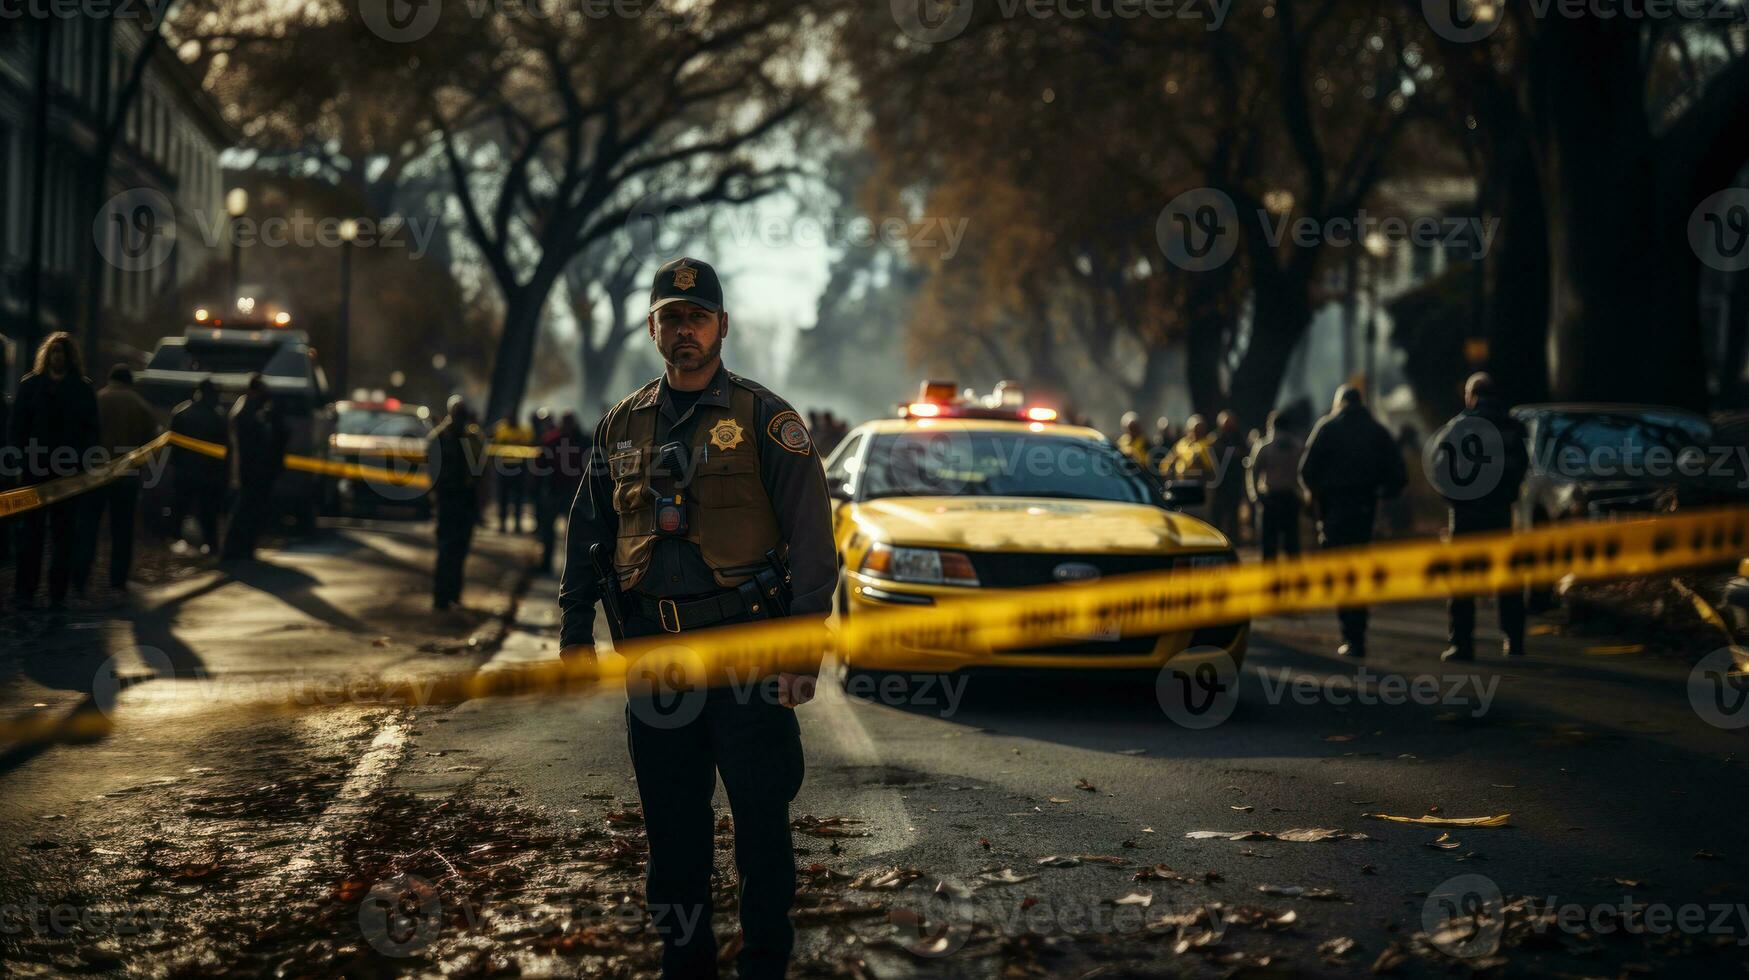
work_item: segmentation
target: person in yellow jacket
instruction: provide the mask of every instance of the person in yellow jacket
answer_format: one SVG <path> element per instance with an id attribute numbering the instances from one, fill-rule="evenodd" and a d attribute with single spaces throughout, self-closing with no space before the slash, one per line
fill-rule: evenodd
<path id="1" fill-rule="evenodd" d="M 1213 451 L 1215 437 L 1206 421 L 1199 415 L 1192 415 L 1186 424 L 1186 433 L 1160 463 L 1160 474 L 1170 480 L 1210 482 L 1215 478 L 1216 468 Z"/>
<path id="2" fill-rule="evenodd" d="M 522 533 L 522 515 L 527 496 L 528 476 L 524 459 L 510 456 L 493 456 L 500 533 Z M 535 439 L 532 428 L 520 424 L 510 415 L 497 422 L 492 431 L 491 442 L 495 445 L 525 447 L 533 446 Z"/>
<path id="3" fill-rule="evenodd" d="M 1117 448 L 1144 470 L 1148 468 L 1150 455 L 1152 448 L 1143 429 L 1139 416 L 1135 411 L 1124 413 L 1121 420 L 1122 432 L 1117 441 Z"/>

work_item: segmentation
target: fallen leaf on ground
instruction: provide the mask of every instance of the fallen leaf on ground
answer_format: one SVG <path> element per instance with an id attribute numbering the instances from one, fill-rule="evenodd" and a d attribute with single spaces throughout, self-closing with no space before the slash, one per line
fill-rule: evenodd
<path id="1" fill-rule="evenodd" d="M 1076 783 L 1076 788 L 1083 791 L 1090 792 L 1097 792 L 1097 787 L 1088 780 L 1084 778 L 1079 778 Z"/>
<path id="2" fill-rule="evenodd" d="M 1073 856 L 1059 855 L 1054 855 L 1038 859 L 1036 863 L 1046 867 L 1073 867 L 1078 866 L 1082 863 L 1079 858 Z"/>
<path id="3" fill-rule="evenodd" d="M 865 872 L 850 883 L 849 888 L 860 890 L 896 890 L 922 877 L 923 873 L 916 869 L 893 867 Z"/>
<path id="4" fill-rule="evenodd" d="M 1239 812 L 1249 813 L 1254 811 L 1254 807 L 1251 805 L 1230 805 L 1229 809 Z"/>
<path id="5" fill-rule="evenodd" d="M 1364 813 L 1363 818 L 1384 820 L 1389 822 L 1430 826 L 1455 827 L 1501 827 L 1509 825 L 1510 813 L 1484 817 L 1447 817 L 1430 815 L 1418 817 L 1410 817 L 1377 813 Z"/>
<path id="6" fill-rule="evenodd" d="M 1049 797 L 1046 801 L 1055 804 L 1067 804 L 1071 801 L 1065 798 L 1053 797 Z"/>
<path id="7" fill-rule="evenodd" d="M 1425 846 L 1430 848 L 1448 850 L 1454 850 L 1462 846 L 1461 841 L 1451 837 L 1450 832 L 1443 832 L 1435 840 L 1426 842 Z"/>
<path id="8" fill-rule="evenodd" d="M 1356 941 L 1350 937 L 1336 937 L 1321 943 L 1317 950 L 1318 954 L 1327 961 L 1338 961 L 1356 948 Z"/>
<path id="9" fill-rule="evenodd" d="M 1151 906 L 1153 899 L 1152 893 L 1136 891 L 1127 894 L 1120 898 L 1113 900 L 1112 904 L 1119 906 L 1137 906 L 1145 908 Z"/>
<path id="10" fill-rule="evenodd" d="M 1187 832 L 1184 837 L 1191 840 L 1222 839 L 1231 841 L 1276 840 L 1291 842 L 1316 842 L 1328 840 L 1372 840 L 1369 835 L 1327 828 L 1292 828 L 1279 832 L 1270 832 L 1255 830 L 1237 832 L 1209 831 L 1204 830 Z"/>
<path id="11" fill-rule="evenodd" d="M 1019 883 L 1033 879 L 1037 875 L 1022 875 L 1010 868 L 1002 867 L 1002 868 L 983 872 L 978 875 L 978 880 L 991 884 L 1010 884 Z"/>
<path id="12" fill-rule="evenodd" d="M 1343 897 L 1334 890 L 1325 888 L 1309 888 L 1302 886 L 1280 886 L 1267 884 L 1258 886 L 1258 891 L 1262 893 L 1284 897 L 1303 898 L 1311 900 L 1339 900 Z"/>

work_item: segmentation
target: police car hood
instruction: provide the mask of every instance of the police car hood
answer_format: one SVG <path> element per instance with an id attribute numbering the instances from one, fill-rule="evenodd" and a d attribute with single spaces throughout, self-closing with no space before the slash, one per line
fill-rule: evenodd
<path id="1" fill-rule="evenodd" d="M 1196 519 L 1149 505 L 1092 500 L 962 496 L 958 497 L 887 497 L 858 503 L 854 519 L 874 538 L 894 545 L 931 547 L 980 552 L 1153 553 L 1164 551 L 1203 551 L 1228 547 L 1228 541 L 1212 527 Z"/>

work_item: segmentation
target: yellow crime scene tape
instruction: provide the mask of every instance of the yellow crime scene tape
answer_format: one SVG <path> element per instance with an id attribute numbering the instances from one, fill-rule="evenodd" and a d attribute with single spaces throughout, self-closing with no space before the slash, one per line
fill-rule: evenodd
<path id="1" fill-rule="evenodd" d="M 1643 519 L 1564 524 L 1523 532 L 1465 536 L 1455 540 L 1414 540 L 1337 550 L 1279 562 L 1136 574 L 1086 583 L 984 592 L 951 603 L 855 615 L 836 625 L 821 619 L 787 619 L 627 640 L 616 645 L 616 655 L 589 662 L 551 662 L 511 670 L 469 671 L 400 679 L 368 678 L 346 683 L 347 702 L 437 706 L 486 697 L 583 692 L 625 682 L 673 689 L 745 681 L 783 671 L 812 672 L 827 651 L 850 651 L 858 665 L 879 669 L 883 658 L 907 649 L 967 651 L 975 664 L 999 662 L 1003 651 L 1117 627 L 1123 635 L 1159 634 L 1291 612 L 1500 592 L 1505 589 L 1634 576 L 1739 560 L 1749 545 L 1749 508 L 1730 508 Z M 107 715 L 87 711 L 68 719 L 30 719 L 0 724 L 0 740 L 61 740 L 103 734 L 111 724 Z M 302 711 L 314 706 L 305 700 L 281 699 L 235 703 L 262 711 Z"/>
<path id="2" fill-rule="evenodd" d="M 151 441 L 88 472 L 54 479 L 43 483 L 0 493 L 0 519 L 51 505 L 106 484 L 127 472 L 145 464 L 156 451 L 172 445 L 221 459 L 229 456 L 226 446 L 189 437 L 167 431 Z M 345 479 L 356 479 L 430 490 L 431 484 L 426 474 L 355 463 L 333 461 L 287 453 L 283 458 L 285 469 Z M 486 455 L 514 459 L 531 460 L 541 456 L 541 450 L 533 446 L 492 444 L 485 448 Z M 388 449 L 355 450 L 354 455 L 422 462 L 428 458 L 423 451 Z"/>

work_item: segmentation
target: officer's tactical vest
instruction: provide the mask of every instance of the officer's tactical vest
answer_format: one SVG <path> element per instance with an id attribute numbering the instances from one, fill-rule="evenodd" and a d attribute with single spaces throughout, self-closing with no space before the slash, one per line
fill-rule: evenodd
<path id="1" fill-rule="evenodd" d="M 761 478 L 760 461 L 763 434 L 757 425 L 758 397 L 729 376 L 730 408 L 699 404 L 694 405 L 688 463 L 694 466 L 692 481 L 681 490 L 690 497 L 690 523 L 686 539 L 698 547 L 719 586 L 732 587 L 747 581 L 763 565 L 766 552 L 779 548 L 781 541 L 772 505 Z M 639 408 L 643 390 L 616 414 L 605 434 L 607 447 L 630 445 L 628 449 L 611 451 L 608 457 L 618 529 L 614 561 L 622 590 L 633 590 L 648 569 L 655 542 L 652 478 L 660 416 L 659 399 Z M 677 487 L 685 474 L 671 474 Z"/>

